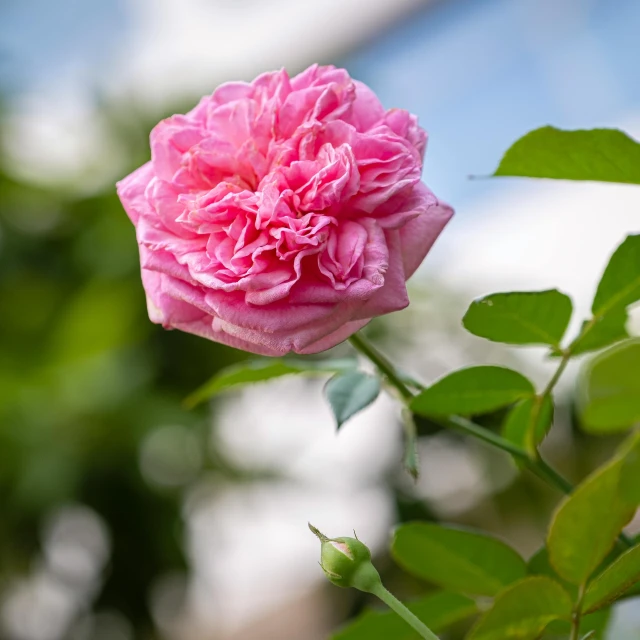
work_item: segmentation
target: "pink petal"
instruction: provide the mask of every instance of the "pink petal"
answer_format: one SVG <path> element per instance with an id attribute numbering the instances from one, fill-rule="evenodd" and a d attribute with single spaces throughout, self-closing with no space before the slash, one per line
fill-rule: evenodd
<path id="1" fill-rule="evenodd" d="M 427 193 L 427 202 L 424 212 L 414 218 L 399 230 L 401 241 L 405 275 L 408 280 L 420 265 L 437 238 L 453 215 L 453 209 L 448 205 L 438 200 L 425 186 L 421 185 L 422 189 Z"/>
<path id="2" fill-rule="evenodd" d="M 384 278 L 384 283 L 359 310 L 355 318 L 361 319 L 370 318 L 404 309 L 410 304 L 405 284 L 406 279 L 403 261 L 403 249 L 399 231 L 393 230 L 387 230 L 385 234 L 389 257 L 388 259 L 389 265 Z"/>
<path id="3" fill-rule="evenodd" d="M 153 168 L 151 162 L 148 162 L 117 183 L 117 192 L 120 199 L 127 214 L 134 224 L 136 225 L 140 216 L 149 213 L 151 209 L 145 197 L 145 192 L 148 185 L 154 177 Z"/>

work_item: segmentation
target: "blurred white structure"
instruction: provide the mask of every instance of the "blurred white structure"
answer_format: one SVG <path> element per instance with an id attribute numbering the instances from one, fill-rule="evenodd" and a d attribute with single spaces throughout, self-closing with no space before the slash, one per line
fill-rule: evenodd
<path id="1" fill-rule="evenodd" d="M 103 123 L 95 118 L 96 89 L 115 102 L 124 100 L 131 108 L 142 113 L 160 114 L 190 97 L 194 102 L 226 80 L 251 79 L 264 71 L 284 67 L 294 73 L 317 61 L 331 62 L 408 11 L 424 4 L 429 0 L 315 0 L 311 2 L 295 0 L 127 0 L 128 28 L 118 35 L 114 56 L 108 64 L 89 66 L 80 56 L 69 60 L 37 84 L 29 94 L 21 95 L 13 110 L 13 121 L 8 129 L 6 143 L 16 162 L 15 171 L 21 176 L 54 184 L 62 180 L 81 190 L 94 190 L 116 180 L 127 164 L 123 151 L 115 145 Z M 72 0 L 56 0 L 64 5 Z"/>
<path id="2" fill-rule="evenodd" d="M 425 4 L 425 0 L 317 0 L 306 2 L 295 0 L 129 0 L 132 14 L 132 28 L 115 66 L 112 80 L 123 90 L 134 95 L 136 102 L 154 110 L 163 105 L 171 105 L 185 96 L 209 93 L 215 84 L 230 79 L 249 79 L 266 70 L 284 67 L 294 72 L 313 62 L 335 60 L 336 56 L 348 51 L 409 10 Z"/>

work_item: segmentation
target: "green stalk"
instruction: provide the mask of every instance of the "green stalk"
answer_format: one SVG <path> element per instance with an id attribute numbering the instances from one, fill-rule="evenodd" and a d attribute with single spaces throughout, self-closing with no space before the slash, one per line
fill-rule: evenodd
<path id="1" fill-rule="evenodd" d="M 520 460 L 535 474 L 549 484 L 557 488 L 564 493 L 570 493 L 573 489 L 572 485 L 540 458 L 532 459 L 526 450 L 518 446 L 487 429 L 461 416 L 453 415 L 443 420 L 444 425 L 472 436 L 506 452 Z M 349 340 L 357 351 L 370 360 L 391 386 L 395 388 L 406 405 L 410 402 L 414 395 L 396 371 L 392 363 L 382 354 L 363 336 L 355 333 Z M 560 375 L 566 364 L 565 362 L 559 369 Z M 559 374 L 553 377 L 559 378 Z"/>
<path id="2" fill-rule="evenodd" d="M 379 371 L 398 392 L 404 401 L 408 402 L 412 399 L 414 395 L 396 371 L 394 365 L 381 353 L 362 335 L 356 333 L 350 337 L 350 341 L 354 348 L 372 362 Z"/>
<path id="3" fill-rule="evenodd" d="M 538 455 L 532 457 L 527 451 L 487 429 L 461 416 L 453 415 L 442 420 L 444 425 L 472 436 L 517 458 L 534 474 L 549 485 L 568 495 L 574 491 L 574 486 Z M 349 340 L 355 349 L 371 361 L 392 387 L 396 389 L 407 407 L 415 394 L 410 390 L 395 369 L 392 363 L 382 354 L 363 336 L 355 333 Z M 567 351 L 563 356 L 561 363 L 545 389 L 544 394 L 551 393 L 567 365 L 570 357 Z M 618 538 L 620 545 L 629 548 L 633 547 L 633 541 L 622 532 Z"/>
<path id="4" fill-rule="evenodd" d="M 415 630 L 424 640 L 439 640 L 437 636 L 423 623 L 401 602 L 380 583 L 371 592 L 383 602 Z"/>
<path id="5" fill-rule="evenodd" d="M 571 357 L 571 351 L 565 351 L 562 356 L 560 363 L 556 371 L 548 383 L 541 395 L 544 396 L 549 395 L 553 390 L 563 373 L 565 369 L 568 364 Z"/>
<path id="6" fill-rule="evenodd" d="M 585 592 L 585 584 L 581 584 L 579 589 L 578 598 L 572 615 L 571 628 L 571 634 L 569 640 L 579 640 L 580 632 L 580 625 L 582 613 L 582 604 Z"/>

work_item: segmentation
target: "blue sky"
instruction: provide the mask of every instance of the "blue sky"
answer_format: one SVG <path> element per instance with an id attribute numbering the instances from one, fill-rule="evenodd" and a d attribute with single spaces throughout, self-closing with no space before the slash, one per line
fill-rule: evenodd
<path id="1" fill-rule="evenodd" d="M 616 125 L 627 113 L 640 110 L 640 3 L 635 0 L 458 0 L 441 3 L 399 25 L 344 60 L 351 73 L 371 85 L 387 106 L 401 106 L 418 114 L 431 135 L 426 170 L 427 180 L 440 195 L 458 202 L 485 187 L 467 180 L 467 174 L 489 174 L 510 143 L 532 128 L 547 124 L 570 128 Z"/>
<path id="2" fill-rule="evenodd" d="M 387 106 L 400 106 L 417 113 L 431 135 L 426 170 L 427 181 L 441 197 L 460 203 L 492 188 L 492 182 L 469 182 L 468 174 L 488 174 L 510 143 L 528 130 L 549 123 L 568 128 L 614 125 L 631 113 L 640 111 L 640 38 L 640 3 L 636 0 L 450 0 L 435 3 L 395 25 L 338 61 L 349 69 L 353 75 L 371 85 Z M 17 91 L 49 83 L 71 65 L 87 83 L 99 83 L 100 73 L 128 31 L 127 0 L 5 0 L 0 11 L 0 82 Z"/>

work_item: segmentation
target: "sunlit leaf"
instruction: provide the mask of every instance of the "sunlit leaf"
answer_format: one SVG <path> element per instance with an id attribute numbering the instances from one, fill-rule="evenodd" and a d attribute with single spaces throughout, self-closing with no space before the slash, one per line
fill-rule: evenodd
<path id="1" fill-rule="evenodd" d="M 325 385 L 325 393 L 334 415 L 339 429 L 347 420 L 373 402 L 380 393 L 380 380 L 375 376 L 357 370 L 337 373 Z"/>
<path id="2" fill-rule="evenodd" d="M 597 470 L 579 485 L 572 494 L 565 498 L 556 511 L 551 523 L 547 541 L 550 562 L 559 575 L 570 583 L 580 585 L 595 571 L 613 546 L 617 537 L 622 529 L 632 518 L 636 509 L 620 496 L 619 487 L 620 476 L 625 457 L 635 444 L 638 436 L 633 436 L 610 462 Z"/>
<path id="3" fill-rule="evenodd" d="M 640 545 L 626 551 L 621 555 L 602 573 L 591 582 L 584 597 L 584 610 L 588 612 L 597 610 L 611 603 L 640 581 Z"/>
<path id="4" fill-rule="evenodd" d="M 637 442 L 631 449 L 624 459 L 620 473 L 619 490 L 623 499 L 632 505 L 640 505 L 640 442 Z"/>
<path id="5" fill-rule="evenodd" d="M 494 175 L 499 176 L 520 176 L 524 177 L 596 181 L 640 184 L 640 144 L 621 131 L 614 129 L 599 129 L 567 131 L 548 126 L 530 132 L 518 140 L 507 150 Z"/>
<path id="6" fill-rule="evenodd" d="M 592 351 L 599 350 L 625 339 L 629 337 L 626 327 L 628 320 L 628 315 L 626 309 L 617 309 L 603 316 L 596 317 L 583 323 L 579 337 L 570 345 L 570 352 L 574 355 L 578 355 Z"/>
<path id="7" fill-rule="evenodd" d="M 596 357 L 586 368 L 581 379 L 579 404 L 582 424 L 588 432 L 609 432 L 627 428 L 640 419 L 640 339 L 626 341 L 609 349 Z"/>
<path id="8" fill-rule="evenodd" d="M 572 603 L 569 596 L 560 584 L 547 577 L 541 576 L 532 576 L 524 579 L 508 587 L 497 596 L 491 609 L 480 619 L 467 636 L 467 640 L 536 640 L 551 621 L 571 617 Z"/>
<path id="9" fill-rule="evenodd" d="M 540 344 L 558 346 L 564 335 L 570 320 L 572 311 L 571 298 L 554 289 L 540 292 L 517 292 L 493 294 L 475 301 L 470 306 L 463 319 L 463 324 L 467 330 L 476 335 L 493 341 L 519 345 Z"/>
<path id="10" fill-rule="evenodd" d="M 495 366 L 478 366 L 456 371 L 442 378 L 419 394 L 411 403 L 411 408 L 415 413 L 427 417 L 454 414 L 470 415 L 488 412 L 510 404 L 520 399 L 534 394 L 533 384 L 520 373 L 506 368 Z"/>
<path id="11" fill-rule="evenodd" d="M 527 571 L 528 575 L 539 575 L 548 577 L 559 583 L 569 594 L 573 598 L 577 597 L 578 592 L 578 588 L 574 585 L 566 581 L 560 577 L 552 566 L 549 559 L 547 546 L 543 546 L 535 553 L 531 557 L 527 563 Z"/>
<path id="12" fill-rule="evenodd" d="M 430 594 L 415 602 L 407 603 L 407 607 L 434 632 L 438 632 L 459 621 L 469 617 L 477 612 L 477 606 L 475 602 L 466 596 L 449 592 L 443 591 Z M 387 610 L 379 611 L 368 610 L 343 629 L 332 636 L 332 640 L 418 640 L 420 636 L 414 631 L 395 613 Z"/>
<path id="13" fill-rule="evenodd" d="M 413 575 L 445 588 L 467 593 L 493 596 L 505 586 L 512 583 L 526 575 L 526 567 L 522 558 L 511 548 L 503 542 L 487 535 L 458 528 L 447 527 L 430 523 L 416 522 L 402 525 L 396 529 L 391 548 L 394 559 L 407 571 Z"/>
<path id="14" fill-rule="evenodd" d="M 640 235 L 629 235 L 612 255 L 598 286 L 592 307 L 592 313 L 596 316 L 603 316 L 617 309 L 622 309 L 640 300 Z"/>

